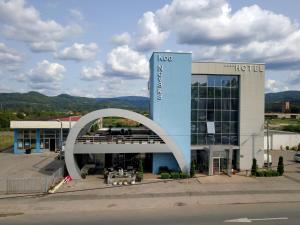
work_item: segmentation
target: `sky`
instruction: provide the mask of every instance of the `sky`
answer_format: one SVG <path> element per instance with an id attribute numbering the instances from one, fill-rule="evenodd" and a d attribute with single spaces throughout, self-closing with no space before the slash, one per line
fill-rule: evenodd
<path id="1" fill-rule="evenodd" d="M 149 76 L 149 68 L 148 61 L 153 51 L 176 51 L 192 52 L 193 60 L 225 61 L 266 63 L 265 92 L 275 92 L 289 90 L 300 90 L 300 16 L 299 12 L 300 1 L 292 0 L 172 0 L 141 1 L 137 0 L 88 0 L 84 1 L 76 0 L 0 0 L 0 92 L 20 92 L 37 91 L 50 96 L 65 94 L 87 97 L 148 96 L 147 84 Z"/>

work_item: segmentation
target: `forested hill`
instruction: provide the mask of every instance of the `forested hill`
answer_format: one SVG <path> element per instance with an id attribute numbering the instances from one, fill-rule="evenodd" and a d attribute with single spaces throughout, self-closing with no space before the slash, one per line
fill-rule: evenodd
<path id="1" fill-rule="evenodd" d="M 265 112 L 281 112 L 282 108 L 282 103 L 286 101 L 289 101 L 291 106 L 291 112 L 294 113 L 300 113 L 300 91 L 283 91 L 285 92 L 269 93 L 265 94 Z"/>

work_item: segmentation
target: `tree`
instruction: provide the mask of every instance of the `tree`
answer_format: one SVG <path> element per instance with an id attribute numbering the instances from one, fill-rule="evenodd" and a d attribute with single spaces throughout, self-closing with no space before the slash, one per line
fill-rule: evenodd
<path id="1" fill-rule="evenodd" d="M 254 157 L 253 159 L 251 171 L 251 175 L 253 176 L 256 176 L 257 172 L 257 161 Z"/>
<path id="2" fill-rule="evenodd" d="M 281 155 L 279 158 L 277 169 L 278 174 L 281 176 L 283 175 L 284 171 L 283 157 Z"/>
<path id="3" fill-rule="evenodd" d="M 196 170 L 196 166 L 194 161 L 192 161 L 190 172 L 190 176 L 193 177 L 195 176 Z"/>
<path id="4" fill-rule="evenodd" d="M 139 164 L 138 171 L 136 175 L 137 181 L 142 181 L 143 179 L 143 170 L 144 172 L 143 167 L 143 163 L 142 159 L 139 159 Z"/>

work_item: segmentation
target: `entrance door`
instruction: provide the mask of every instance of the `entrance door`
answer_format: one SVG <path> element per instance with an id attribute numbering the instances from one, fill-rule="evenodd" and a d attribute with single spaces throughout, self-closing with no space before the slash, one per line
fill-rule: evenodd
<path id="1" fill-rule="evenodd" d="M 213 175 L 219 175 L 220 173 L 220 157 L 213 157 Z"/>
<path id="2" fill-rule="evenodd" d="M 55 139 L 50 139 L 50 151 L 55 151 Z"/>

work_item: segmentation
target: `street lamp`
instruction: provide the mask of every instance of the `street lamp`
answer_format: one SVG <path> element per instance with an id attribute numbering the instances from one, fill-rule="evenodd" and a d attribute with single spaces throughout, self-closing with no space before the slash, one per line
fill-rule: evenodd
<path id="1" fill-rule="evenodd" d="M 266 120 L 267 126 L 267 168 L 269 169 L 270 168 L 269 155 L 270 155 L 269 150 L 269 119 Z"/>
<path id="2" fill-rule="evenodd" d="M 61 155 L 63 144 L 63 129 L 62 131 L 63 126 L 62 121 L 58 119 L 55 120 L 58 122 L 60 122 L 61 126 L 60 133 L 60 146 L 59 157 L 61 161 Z"/>

